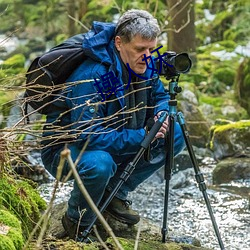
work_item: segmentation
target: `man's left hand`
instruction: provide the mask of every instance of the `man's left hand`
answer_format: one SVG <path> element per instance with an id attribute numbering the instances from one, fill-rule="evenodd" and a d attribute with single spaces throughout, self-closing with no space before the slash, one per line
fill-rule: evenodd
<path id="1" fill-rule="evenodd" d="M 167 116 L 161 127 L 157 133 L 155 137 L 156 138 L 154 139 L 165 138 L 166 133 L 169 131 L 169 124 L 168 120 L 169 122 L 168 116 Z M 154 118 L 155 122 L 157 121 L 160 116 L 162 112 L 162 111 L 158 113 Z"/>

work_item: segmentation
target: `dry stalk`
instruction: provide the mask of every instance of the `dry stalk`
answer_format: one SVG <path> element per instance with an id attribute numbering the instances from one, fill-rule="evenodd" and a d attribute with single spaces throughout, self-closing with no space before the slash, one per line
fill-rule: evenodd
<path id="1" fill-rule="evenodd" d="M 58 167 L 55 185 L 53 191 L 52 196 L 49 203 L 47 208 L 43 215 L 42 215 L 40 219 L 31 233 L 24 247 L 23 246 L 23 250 L 28 249 L 29 244 L 31 241 L 36 232 L 42 224 L 41 230 L 36 244 L 36 245 L 39 249 L 40 246 L 41 248 L 42 240 L 46 231 L 47 226 L 51 215 L 51 212 L 54 200 L 55 200 L 55 196 L 59 183 L 59 181 L 61 177 L 63 167 L 66 159 L 62 157 L 61 156 L 60 161 Z"/>
<path id="2" fill-rule="evenodd" d="M 135 241 L 134 250 L 137 250 L 138 249 L 139 241 L 140 234 L 142 225 L 142 221 L 140 219 L 139 223 L 136 237 Z"/>
<path id="3" fill-rule="evenodd" d="M 77 183 L 80 190 L 84 196 L 90 207 L 94 212 L 95 213 L 107 232 L 113 239 L 116 246 L 119 250 L 124 250 L 122 246 L 120 244 L 118 240 L 114 234 L 111 228 L 102 215 L 96 206 L 85 187 L 76 169 L 73 161 L 71 157 L 71 153 L 69 149 L 64 149 L 61 153 L 61 157 L 67 159 L 74 176 L 75 180 Z"/>
<path id="4" fill-rule="evenodd" d="M 107 246 L 100 236 L 96 227 L 96 225 L 94 225 L 93 228 L 95 234 L 101 244 L 104 248 L 105 250 L 109 250 L 108 246 Z"/>

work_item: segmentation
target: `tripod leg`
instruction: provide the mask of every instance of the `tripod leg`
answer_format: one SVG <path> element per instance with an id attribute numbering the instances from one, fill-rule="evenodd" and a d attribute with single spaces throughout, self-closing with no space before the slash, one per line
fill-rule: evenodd
<path id="1" fill-rule="evenodd" d="M 163 112 L 159 118 L 155 123 L 149 133 L 144 139 L 141 144 L 141 147 L 138 152 L 135 156 L 132 162 L 129 163 L 124 170 L 120 177 L 120 179 L 118 183 L 100 209 L 99 209 L 101 213 L 105 210 L 116 194 L 122 185 L 130 176 L 134 170 L 137 163 L 144 153 L 145 151 L 153 140 L 156 134 L 159 130 L 165 120 L 167 116 L 167 112 Z M 91 231 L 97 219 L 96 215 L 90 224 L 82 234 L 83 241 L 85 240 Z"/>
<path id="2" fill-rule="evenodd" d="M 170 180 L 172 175 L 172 171 L 174 163 L 174 124 L 175 120 L 174 116 L 170 114 L 168 120 L 169 118 L 169 131 L 166 140 L 166 144 L 167 152 L 165 164 L 165 188 L 164 207 L 163 221 L 162 232 L 162 242 L 165 243 L 166 241 L 166 237 L 168 230 L 167 226 L 168 214 L 168 208 L 169 192 L 169 188 Z"/>
<path id="3" fill-rule="evenodd" d="M 206 190 L 206 184 L 205 184 L 203 175 L 200 170 L 198 164 L 197 160 L 194 153 L 190 140 L 188 131 L 187 130 L 183 114 L 180 112 L 178 112 L 177 115 L 178 120 L 184 137 L 189 155 L 194 168 L 196 180 L 199 186 L 199 188 L 202 193 L 208 210 L 213 226 L 215 232 L 220 246 L 221 250 L 224 250 L 225 248 L 223 244 L 219 230 L 213 213 L 212 209 Z"/>

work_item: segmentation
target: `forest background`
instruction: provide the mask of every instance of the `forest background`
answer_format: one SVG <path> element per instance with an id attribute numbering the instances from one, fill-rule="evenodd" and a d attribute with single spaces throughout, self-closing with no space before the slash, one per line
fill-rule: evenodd
<path id="1" fill-rule="evenodd" d="M 90 29 L 94 20 L 111 22 L 115 22 L 121 13 L 128 9 L 135 8 L 148 10 L 158 19 L 162 32 L 159 38 L 159 45 L 163 45 L 162 51 L 188 52 L 193 61 L 193 66 L 189 74 L 181 76 L 181 81 L 190 84 L 198 94 L 200 106 L 212 105 L 213 111 L 206 115 L 212 119 L 219 118 L 226 118 L 234 121 L 249 118 L 250 112 L 250 105 L 248 99 L 250 88 L 249 58 L 250 54 L 249 44 L 250 30 L 249 26 L 250 20 L 250 3 L 246 0 L 233 1 L 207 0 L 165 1 L 161 0 L 137 1 L 121 1 L 105 0 L 101 1 L 93 0 L 89 1 L 83 0 L 45 0 L 41 1 L 23 0 L 0 0 L 1 25 L 0 32 L 4 36 L 0 41 L 0 61 L 1 65 L 0 78 L 0 101 L 1 105 L 14 98 L 20 90 L 16 86 L 23 86 L 25 81 L 25 73 L 30 62 L 38 55 L 69 37 L 78 33 L 83 33 Z M 5 120 L 10 110 L 11 105 L 2 105 L 1 110 L 2 115 L 1 128 L 6 125 Z M 18 45 L 12 50 L 6 48 L 7 44 L 15 39 L 19 41 Z M 222 112 L 220 107 L 235 106 L 231 112 Z"/>

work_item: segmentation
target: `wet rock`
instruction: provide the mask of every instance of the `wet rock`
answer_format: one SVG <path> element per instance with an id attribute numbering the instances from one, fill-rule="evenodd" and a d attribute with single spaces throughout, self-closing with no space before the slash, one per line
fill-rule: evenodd
<path id="1" fill-rule="evenodd" d="M 249 179 L 250 177 L 250 158 L 228 158 L 219 162 L 213 172 L 213 183 L 216 184 L 227 183 L 233 180 L 245 179 Z"/>
<path id="2" fill-rule="evenodd" d="M 197 106 L 187 101 L 181 101 L 181 105 L 180 109 L 184 115 L 185 117 L 185 121 L 191 142 L 194 146 L 206 148 L 206 144 L 208 143 L 209 136 L 209 129 L 210 125 L 201 112 Z"/>
<path id="3" fill-rule="evenodd" d="M 250 120 L 243 120 L 236 122 L 230 122 L 224 125 L 216 125 L 211 128 L 211 138 L 209 147 L 213 152 L 215 159 L 220 160 L 227 157 L 232 157 L 243 156 L 250 157 Z"/>
<path id="4" fill-rule="evenodd" d="M 190 168 L 179 172 L 173 175 L 171 179 L 170 186 L 172 189 L 176 189 L 185 187 L 190 185 L 190 177 L 193 176 L 193 169 Z"/>
<path id="5" fill-rule="evenodd" d="M 124 249 L 134 249 L 134 242 L 139 230 L 140 234 L 139 237 L 139 241 L 140 249 L 171 249 L 202 250 L 208 250 L 208 248 L 201 247 L 200 241 L 194 237 L 187 236 L 183 235 L 176 235 L 171 231 L 166 239 L 166 243 L 162 243 L 161 233 L 161 229 L 157 226 L 153 224 L 147 219 L 141 219 L 140 223 L 134 226 L 129 226 L 125 224 L 119 222 L 104 213 L 105 218 L 108 223 L 112 229 L 114 233 L 119 239 L 120 243 L 124 246 Z M 62 239 L 57 239 L 57 235 L 62 235 L 64 230 L 61 223 L 61 217 L 65 212 L 68 205 L 64 202 L 54 206 L 52 210 L 51 220 L 47 231 L 47 235 L 44 241 L 46 244 L 46 239 L 54 239 L 54 245 L 59 244 Z M 104 230 L 100 224 L 96 229 Z M 107 238 L 107 242 L 112 243 L 111 238 Z M 64 239 L 65 244 L 67 244 L 67 238 Z M 97 249 L 103 249 L 101 248 L 94 248 Z M 77 245 L 78 243 L 74 243 Z M 105 236 L 108 237 L 108 235 Z M 154 248 L 151 247 L 154 246 Z"/>

